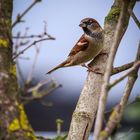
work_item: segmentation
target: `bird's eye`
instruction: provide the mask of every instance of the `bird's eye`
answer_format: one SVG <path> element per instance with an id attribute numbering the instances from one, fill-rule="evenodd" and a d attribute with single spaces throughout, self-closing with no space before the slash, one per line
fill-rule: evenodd
<path id="1" fill-rule="evenodd" d="M 91 25 L 93 23 L 92 20 L 88 20 L 87 23 L 89 25 Z"/>
<path id="2" fill-rule="evenodd" d="M 86 22 L 91 23 L 92 23 L 92 20 L 89 20 Z"/>

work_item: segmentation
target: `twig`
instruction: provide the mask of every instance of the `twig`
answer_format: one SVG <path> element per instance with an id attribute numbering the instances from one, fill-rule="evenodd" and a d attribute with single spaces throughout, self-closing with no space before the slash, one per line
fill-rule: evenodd
<path id="1" fill-rule="evenodd" d="M 127 2 L 122 1 L 122 6 L 119 19 L 116 28 L 114 36 L 114 40 L 109 54 L 109 58 L 108 59 L 106 68 L 104 77 L 104 81 L 101 91 L 100 95 L 99 104 L 98 108 L 96 121 L 95 123 L 94 134 L 93 138 L 94 140 L 98 140 L 99 138 L 100 132 L 102 128 L 104 115 L 106 103 L 108 92 L 108 86 L 110 78 L 111 72 L 112 72 L 112 68 L 116 52 L 118 48 L 120 41 L 121 34 L 123 26 L 123 24 L 125 20 L 126 12 L 127 12 L 128 2 L 126 1 Z"/>
<path id="2" fill-rule="evenodd" d="M 114 75 L 124 71 L 132 67 L 134 63 L 135 62 L 130 62 L 130 63 L 122 65 L 123 66 L 113 68 L 111 76 L 112 75 Z"/>
<path id="3" fill-rule="evenodd" d="M 18 56 L 22 54 L 28 49 L 34 45 L 35 45 L 40 42 L 48 40 L 55 40 L 55 38 L 53 37 L 47 37 L 49 38 L 40 39 L 36 41 L 35 41 L 32 43 L 27 47 L 15 55 L 13 56 L 13 60 L 18 57 Z"/>
<path id="4" fill-rule="evenodd" d="M 41 38 L 45 35 L 44 34 L 42 35 L 33 35 L 21 36 L 14 36 L 11 38 L 16 39 L 23 39 L 36 38 Z"/>
<path id="5" fill-rule="evenodd" d="M 30 9 L 39 2 L 42 0 L 34 0 L 32 4 L 31 2 L 31 4 L 28 8 L 27 6 L 27 10 L 26 8 L 25 10 L 22 14 L 18 14 L 15 22 L 14 23 L 13 21 L 12 28 L 18 23 L 22 21 L 20 20 L 30 11 L 28 10 L 32 10 Z"/>
<path id="6" fill-rule="evenodd" d="M 130 128 L 128 132 L 122 136 L 121 136 L 117 138 L 119 140 L 126 139 L 126 137 L 128 137 L 134 129 L 135 128 Z"/>
<path id="7" fill-rule="evenodd" d="M 13 56 L 17 54 L 17 51 L 19 47 L 24 46 L 26 45 L 27 47 L 27 45 L 30 41 L 28 40 L 34 38 L 38 38 L 42 39 L 46 37 L 47 39 L 47 37 L 50 38 L 54 38 L 52 36 L 47 33 L 46 22 L 44 22 L 44 24 L 43 33 L 36 35 L 27 35 L 28 27 L 25 29 L 25 31 L 24 35 L 21 36 L 19 31 L 16 36 L 13 36 L 13 39 L 16 39 L 15 52 L 14 51 Z M 20 39 L 21 41 L 18 43 L 18 42 Z"/>
<path id="8" fill-rule="evenodd" d="M 31 70 L 28 76 L 28 78 L 26 82 L 27 84 L 31 82 L 35 68 L 37 61 L 39 53 L 39 48 L 36 47 L 36 52 L 34 60 L 32 66 Z"/>
<path id="9" fill-rule="evenodd" d="M 123 75 L 120 77 L 116 79 L 112 82 L 109 84 L 108 88 L 110 89 L 111 88 L 121 81 L 125 78 L 130 74 L 131 74 L 131 71 L 132 73 L 135 69 L 140 67 L 140 61 L 139 61 L 135 63 L 134 63 L 133 67 L 130 68 L 128 72 L 127 72 Z"/>
<path id="10" fill-rule="evenodd" d="M 27 92 L 37 91 L 43 86 L 49 83 L 51 81 L 45 80 L 44 81 L 40 81 L 37 85 L 27 90 Z"/>
<path id="11" fill-rule="evenodd" d="M 16 60 L 17 71 L 19 75 L 19 79 L 20 79 L 22 83 L 25 83 L 25 81 L 22 71 L 20 67 L 19 62 L 20 61 Z M 18 84 L 19 86 L 21 85 L 19 84 Z"/>
<path id="12" fill-rule="evenodd" d="M 132 72 L 131 73 L 128 77 L 128 79 L 123 95 L 119 104 L 117 105 L 116 106 L 112 112 L 107 123 L 105 128 L 104 129 L 100 134 L 100 140 L 106 140 L 108 137 L 114 130 L 117 126 L 121 120 L 124 110 L 125 107 L 127 103 L 133 87 L 137 78 L 137 74 L 139 69 L 138 67 L 134 69 L 136 70 Z M 138 61 L 140 62 L 140 43 L 139 41 L 139 45 L 136 58 L 135 62 L 139 62 Z M 103 133 L 104 135 L 101 134 Z"/>
<path id="13" fill-rule="evenodd" d="M 132 10 L 130 9 L 128 9 L 128 11 L 135 22 L 139 29 L 140 29 L 140 22 L 139 21 Z"/>
<path id="14" fill-rule="evenodd" d="M 30 60 L 30 58 L 28 57 L 19 56 L 18 58 L 22 59 L 23 60 Z"/>
<path id="15" fill-rule="evenodd" d="M 22 36 L 21 36 L 17 34 L 17 36 L 12 36 L 13 39 L 23 39 L 36 38 L 42 38 L 46 36 L 48 37 L 52 37 L 47 33 L 47 25 L 45 24 L 47 24 L 45 20 L 44 23 L 43 33 L 38 35 L 27 35 L 27 32 L 28 28 L 25 29 L 25 34 Z"/>
<path id="16" fill-rule="evenodd" d="M 17 54 L 19 47 L 27 45 L 26 46 L 27 46 L 28 42 L 29 44 L 29 40 L 25 39 L 27 40 L 23 39 L 20 41 L 19 42 L 20 35 L 21 37 L 21 32 L 18 32 L 16 36 L 17 36 L 17 39 L 15 40 L 15 44 L 13 48 L 14 48 L 13 56 Z M 25 34 L 26 36 L 26 31 Z"/>
<path id="17" fill-rule="evenodd" d="M 40 92 L 39 90 L 38 92 L 39 89 L 36 90 L 36 88 L 35 86 L 32 90 L 32 92 L 31 96 L 25 97 L 26 96 L 21 96 L 21 99 L 25 100 L 22 102 L 25 104 L 29 102 L 29 101 L 42 99 L 42 98 L 46 96 L 53 91 L 63 86 L 60 84 L 54 85 L 53 81 L 49 86 L 48 88 L 47 86 L 47 89 Z M 30 91 L 31 91 L 31 89 L 27 90 Z"/>

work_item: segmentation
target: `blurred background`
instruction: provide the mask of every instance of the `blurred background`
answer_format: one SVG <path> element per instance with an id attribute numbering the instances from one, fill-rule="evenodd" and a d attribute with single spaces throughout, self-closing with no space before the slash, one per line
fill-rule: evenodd
<path id="1" fill-rule="evenodd" d="M 65 121 L 62 128 L 63 131 L 68 131 L 71 119 L 71 115 L 74 110 L 82 89 L 87 76 L 87 70 L 81 66 L 77 66 L 73 67 L 60 69 L 49 75 L 45 75 L 46 72 L 60 63 L 66 59 L 71 49 L 75 44 L 83 33 L 82 29 L 78 26 L 81 20 L 86 17 L 91 17 L 96 19 L 100 24 L 103 28 L 104 23 L 104 19 L 113 4 L 113 0 L 105 1 L 107 0 L 68 0 L 70 1 L 63 0 L 59 0 L 59 2 L 55 0 L 43 0 L 31 9 L 27 15 L 23 18 L 24 22 L 17 24 L 17 26 L 13 28 L 13 36 L 16 36 L 19 31 L 22 36 L 26 31 L 30 35 L 34 35 L 42 33 L 44 29 L 44 20 L 47 24 L 47 32 L 51 35 L 57 39 L 55 40 L 50 40 L 39 43 L 38 47 L 40 48 L 39 54 L 34 71 L 33 76 L 34 83 L 37 83 L 41 80 L 47 80 L 54 79 L 58 84 L 62 84 L 62 87 L 57 89 L 52 92 L 42 100 L 48 104 L 47 106 L 42 105 L 41 101 L 33 101 L 26 105 L 26 110 L 29 119 L 33 128 L 37 131 L 56 131 L 56 126 L 55 121 L 58 117 Z M 140 32 L 134 21 L 131 18 L 126 34 L 125 34 L 121 43 L 115 59 L 115 66 L 119 66 L 132 61 L 136 58 L 135 57 L 140 37 Z M 35 58 L 36 50 L 34 46 L 33 46 L 21 55 L 24 57 L 28 57 L 29 60 L 19 58 L 18 60 L 20 68 L 24 78 L 26 79 L 32 68 L 33 63 Z M 125 80 L 117 85 L 109 94 L 107 108 L 107 110 L 116 105 L 119 101 L 126 82 Z M 24 1 L 14 0 L 13 19 L 14 22 L 18 14 L 23 12 L 34 0 L 26 0 Z M 133 89 L 130 99 L 132 102 L 140 93 L 140 77 L 139 77 Z M 137 3 L 133 11 L 140 20 L 140 2 Z M 117 77 L 118 75 L 111 78 L 113 79 Z M 18 77 L 20 82 L 20 77 Z M 16 43 L 16 40 L 13 41 Z"/>

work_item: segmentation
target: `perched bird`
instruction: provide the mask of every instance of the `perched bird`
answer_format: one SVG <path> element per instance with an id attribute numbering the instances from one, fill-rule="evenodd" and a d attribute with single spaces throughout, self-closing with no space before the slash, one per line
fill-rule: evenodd
<path id="1" fill-rule="evenodd" d="M 72 49 L 69 54 L 67 59 L 63 62 L 51 70 L 46 74 L 48 74 L 60 68 L 65 67 L 73 66 L 78 65 L 83 65 L 83 67 L 85 63 L 94 58 L 100 53 L 103 47 L 103 37 L 104 31 L 96 20 L 92 18 L 86 18 L 82 20 L 81 21 L 79 25 L 79 26 L 83 29 L 84 33 L 76 44 Z"/>

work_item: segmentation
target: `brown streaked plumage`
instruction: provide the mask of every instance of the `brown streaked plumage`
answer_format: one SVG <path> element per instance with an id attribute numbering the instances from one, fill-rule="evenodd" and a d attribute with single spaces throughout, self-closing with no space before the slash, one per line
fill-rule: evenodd
<path id="1" fill-rule="evenodd" d="M 77 65 L 81 65 L 96 57 L 101 51 L 102 50 L 103 36 L 104 32 L 100 25 L 99 24 L 95 19 L 90 18 L 86 18 L 82 20 L 81 21 L 79 26 L 83 28 L 84 34 L 83 34 L 75 45 L 70 52 L 67 59 L 63 62 L 51 70 L 46 74 L 48 74 L 52 72 L 57 69 L 64 67 L 74 66 Z"/>
<path id="2" fill-rule="evenodd" d="M 88 45 L 89 42 L 84 38 L 84 35 L 81 36 L 81 37 L 75 45 L 70 52 L 68 56 L 72 56 L 76 54 L 80 51 L 83 51 L 87 49 Z"/>

